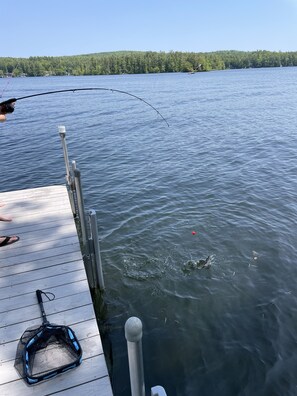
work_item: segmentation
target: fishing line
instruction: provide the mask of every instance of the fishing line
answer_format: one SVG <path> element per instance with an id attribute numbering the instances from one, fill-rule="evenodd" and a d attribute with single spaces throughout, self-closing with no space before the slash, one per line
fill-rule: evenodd
<path id="1" fill-rule="evenodd" d="M 7 89 L 10 82 L 10 78 L 9 76 L 5 86 L 4 87 L 0 95 L 0 97 L 1 99 L 4 93 Z"/>
<path id="2" fill-rule="evenodd" d="M 60 90 L 50 91 L 34 94 L 29 95 L 17 98 L 12 98 L 7 100 L 0 103 L 0 114 L 12 113 L 14 110 L 14 105 L 16 101 L 18 101 L 30 98 L 47 95 L 63 93 L 67 92 L 86 91 L 94 91 L 92 90 L 100 91 L 98 90 L 105 91 L 114 92 L 124 94 L 132 97 L 144 103 L 153 109 L 162 119 L 167 125 L 169 128 L 169 125 L 167 121 L 159 111 L 151 104 L 145 100 L 140 97 L 126 91 L 116 89 L 100 87 L 91 87 L 87 88 L 80 88 L 64 89 Z"/>
<path id="3" fill-rule="evenodd" d="M 7 81 L 7 82 L 0 95 L 0 97 L 1 99 L 4 93 L 7 89 L 13 76 L 15 69 L 18 69 L 19 63 L 17 63 L 15 67 L 14 66 L 11 73 L 6 73 Z"/>

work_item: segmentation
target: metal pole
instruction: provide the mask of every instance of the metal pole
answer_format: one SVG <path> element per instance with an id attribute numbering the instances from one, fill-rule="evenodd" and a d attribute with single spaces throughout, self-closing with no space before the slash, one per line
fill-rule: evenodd
<path id="1" fill-rule="evenodd" d="M 140 319 L 136 317 L 130 317 L 125 324 L 125 336 L 127 341 L 129 368 L 130 375 L 131 393 L 132 396 L 145 396 L 145 391 L 144 374 L 143 365 L 142 342 L 142 323 Z"/>
<path id="2" fill-rule="evenodd" d="M 96 276 L 96 282 L 100 289 L 103 290 L 105 289 L 103 274 L 102 268 L 102 264 L 100 250 L 99 239 L 98 235 L 97 222 L 96 211 L 91 209 L 90 211 L 89 209 L 89 215 L 91 234 L 91 239 L 93 243 L 94 251 L 93 257 L 94 259 L 94 272 Z"/>
<path id="3" fill-rule="evenodd" d="M 68 184 L 71 184 L 71 180 L 69 164 L 68 152 L 67 148 L 66 139 L 66 130 L 65 126 L 58 126 L 59 133 L 61 140 L 63 149 L 65 165 L 66 167 L 66 179 Z"/>
<path id="4" fill-rule="evenodd" d="M 74 216 L 76 215 L 75 198 L 74 200 L 75 189 L 73 177 L 73 173 L 71 173 L 70 169 L 66 139 L 66 130 L 65 126 L 59 126 L 58 128 L 61 141 L 63 149 L 65 165 L 66 169 L 66 180 L 69 198 L 72 211 Z"/>
<path id="5" fill-rule="evenodd" d="M 74 170 L 76 169 L 76 161 L 74 160 L 73 159 L 71 164 L 72 166 L 72 171 L 74 174 Z"/>
<path id="6" fill-rule="evenodd" d="M 87 233 L 85 215 L 84 205 L 82 189 L 81 184 L 81 175 L 79 169 L 76 168 L 74 171 L 75 180 L 75 184 L 77 199 L 77 201 L 79 216 L 81 226 L 82 238 L 82 242 L 85 248 L 86 246 L 87 248 Z"/>
<path id="7" fill-rule="evenodd" d="M 73 159 L 72 164 L 70 171 L 70 179 L 68 187 L 68 192 L 70 200 L 70 202 L 72 210 L 74 216 L 77 216 L 78 212 L 77 206 L 76 201 L 77 203 L 76 192 L 75 182 L 74 175 L 74 170 L 76 167 L 76 163 Z"/>

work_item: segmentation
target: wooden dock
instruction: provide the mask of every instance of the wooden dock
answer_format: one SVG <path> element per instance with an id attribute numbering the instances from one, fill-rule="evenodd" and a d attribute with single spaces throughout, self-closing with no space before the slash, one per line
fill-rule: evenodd
<path id="1" fill-rule="evenodd" d="M 21 239 L 13 244 L 0 248 L 0 396 L 63 395 L 79 396 L 83 395 L 112 396 L 111 386 L 84 267 L 77 234 L 66 188 L 62 185 L 40 188 L 0 193 L 0 201 L 6 204 L 0 210 L 1 215 L 12 215 L 13 222 L 0 222 L 0 235 L 18 235 Z M 49 322 L 68 325 L 75 331 L 83 350 L 83 362 L 79 367 L 56 377 L 29 387 L 19 376 L 14 366 L 15 355 L 18 342 L 26 328 L 41 323 L 40 311 L 35 294 L 36 288 L 55 293 L 55 300 L 43 303 Z"/>

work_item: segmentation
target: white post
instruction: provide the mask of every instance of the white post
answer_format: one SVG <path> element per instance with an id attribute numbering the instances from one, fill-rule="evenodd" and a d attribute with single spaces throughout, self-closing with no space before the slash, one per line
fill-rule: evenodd
<path id="1" fill-rule="evenodd" d="M 167 396 L 167 395 L 164 388 L 161 386 L 155 386 L 151 388 L 151 396 Z"/>
<path id="2" fill-rule="evenodd" d="M 142 323 L 140 319 L 136 317 L 130 317 L 125 324 L 125 336 L 127 341 L 129 368 L 130 375 L 131 393 L 132 396 L 145 396 L 144 372 L 143 367 L 142 342 Z"/>

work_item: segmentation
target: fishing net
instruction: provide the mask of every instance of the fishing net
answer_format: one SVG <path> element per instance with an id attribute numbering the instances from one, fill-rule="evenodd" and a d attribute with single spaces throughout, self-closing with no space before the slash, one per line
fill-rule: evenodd
<path id="1" fill-rule="evenodd" d="M 41 293 L 47 295 L 52 293 L 47 293 L 37 290 L 36 293 L 42 315 L 43 321 L 42 325 L 29 327 L 23 334 L 18 344 L 15 362 L 15 367 L 23 379 L 29 384 L 35 384 L 43 380 L 48 379 L 65 372 L 80 365 L 82 358 L 82 350 L 73 330 L 68 326 L 52 324 L 47 321 L 43 306 Z"/>

